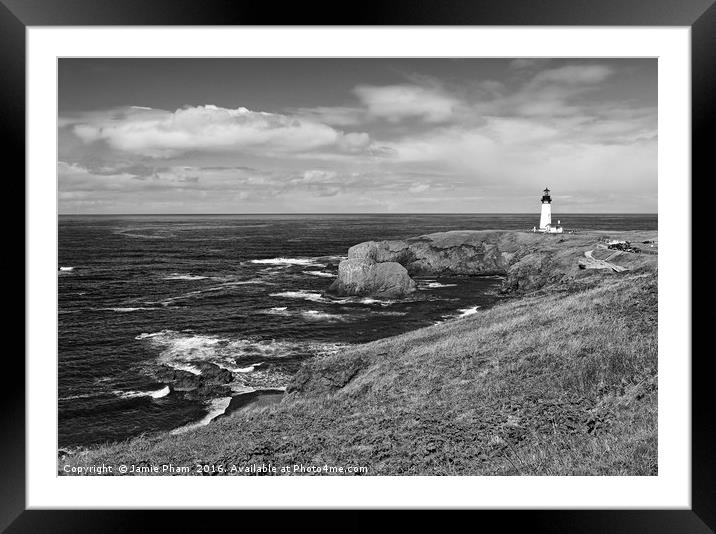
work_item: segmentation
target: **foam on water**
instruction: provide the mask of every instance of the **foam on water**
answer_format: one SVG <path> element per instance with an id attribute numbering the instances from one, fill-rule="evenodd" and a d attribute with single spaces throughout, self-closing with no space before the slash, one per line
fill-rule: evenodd
<path id="1" fill-rule="evenodd" d="M 145 239 L 165 239 L 176 236 L 173 232 L 167 231 L 166 227 L 158 226 L 144 226 L 140 228 L 134 227 L 122 228 L 114 232 L 114 234 L 132 238 Z M 157 230 L 157 233 L 152 234 L 140 233 L 146 230 Z"/>
<path id="2" fill-rule="evenodd" d="M 124 232 L 119 232 L 117 233 L 127 237 L 142 239 L 165 239 L 171 236 L 154 235 L 144 234 L 140 234 Z"/>
<path id="3" fill-rule="evenodd" d="M 149 338 L 152 338 L 164 335 L 165 333 L 170 331 L 168 331 L 164 330 L 164 331 L 152 333 L 142 333 L 136 336 L 135 337 L 136 340 L 141 340 Z"/>
<path id="4" fill-rule="evenodd" d="M 258 362 L 258 363 L 250 365 L 251 366 L 240 368 L 238 368 L 228 369 L 234 372 L 243 373 L 250 373 L 255 371 L 256 367 L 263 365 L 263 362 Z"/>
<path id="5" fill-rule="evenodd" d="M 231 401 L 232 397 L 221 397 L 219 398 L 213 399 L 207 403 L 208 412 L 202 419 L 197 422 L 188 424 L 171 431 L 171 434 L 175 435 L 184 433 L 209 424 L 214 419 L 220 415 L 224 414 Z"/>
<path id="6" fill-rule="evenodd" d="M 256 388 L 245 385 L 239 382 L 234 382 L 229 385 L 232 393 L 237 394 L 242 394 L 251 392 L 256 391 Z"/>
<path id="7" fill-rule="evenodd" d="M 293 258 L 277 257 L 279 258 L 257 259 L 251 260 L 250 263 L 257 264 L 264 264 L 280 266 L 299 266 L 322 267 L 326 267 L 325 263 L 319 263 L 312 258 Z"/>
<path id="8" fill-rule="evenodd" d="M 289 311 L 287 307 L 273 307 L 273 308 L 262 310 L 256 313 L 267 315 L 273 315 L 277 316 L 290 317 L 296 313 L 293 311 Z"/>
<path id="9" fill-rule="evenodd" d="M 105 392 L 93 392 L 95 393 L 90 393 L 70 395 L 61 397 L 57 397 L 59 401 L 64 401 L 82 399 L 98 397 L 105 395 Z"/>
<path id="10" fill-rule="evenodd" d="M 112 311 L 121 313 L 125 313 L 137 311 L 154 310 L 161 309 L 156 307 L 115 307 L 113 308 L 99 308 L 96 310 L 105 311 Z"/>
<path id="11" fill-rule="evenodd" d="M 470 316 L 476 314 L 481 307 L 482 306 L 476 305 L 471 307 L 458 309 L 456 314 L 451 314 L 443 315 L 441 319 L 433 322 L 433 325 L 438 325 L 443 323 L 449 320 L 462 318 Z"/>
<path id="12" fill-rule="evenodd" d="M 135 339 L 147 342 L 160 351 L 156 362 L 197 374 L 202 372 L 193 365 L 201 361 L 215 364 L 235 372 L 248 372 L 246 367 L 237 367 L 236 361 L 242 358 L 259 360 L 270 359 L 280 359 L 288 357 L 304 357 L 334 353 L 346 344 L 291 341 L 236 339 L 231 339 L 218 336 L 168 330 L 153 333 L 137 335 Z"/>
<path id="13" fill-rule="evenodd" d="M 352 302 L 356 302 L 362 304 L 368 305 L 372 305 L 389 306 L 396 303 L 396 300 L 374 298 L 372 297 L 366 297 L 352 300 Z"/>
<path id="14" fill-rule="evenodd" d="M 324 298 L 320 292 L 300 289 L 296 291 L 287 291 L 275 293 L 272 293 L 268 296 L 276 297 L 307 300 L 315 302 L 329 302 L 329 299 Z"/>
<path id="15" fill-rule="evenodd" d="M 201 370 L 196 367 L 192 365 L 175 361 L 167 361 L 163 363 L 177 370 L 184 371 L 191 373 L 195 375 L 200 375 L 202 374 Z"/>
<path id="16" fill-rule="evenodd" d="M 458 317 L 460 318 L 475 314 L 481 306 L 473 306 L 473 307 L 461 309 L 458 310 L 459 314 Z"/>
<path id="17" fill-rule="evenodd" d="M 327 313 L 316 310 L 307 310 L 301 312 L 302 316 L 310 320 L 323 321 L 341 321 L 345 320 L 343 316 L 336 314 Z"/>
<path id="18" fill-rule="evenodd" d="M 437 282 L 429 282 L 425 287 L 432 289 L 442 288 L 451 287 L 455 287 L 458 285 L 456 284 L 445 284 Z"/>
<path id="19" fill-rule="evenodd" d="M 160 390 L 157 390 L 150 393 L 151 398 L 161 398 L 167 396 L 170 392 L 170 386 L 166 386 Z"/>
<path id="20" fill-rule="evenodd" d="M 146 304 L 160 304 L 166 307 L 178 301 L 189 300 L 210 293 L 229 291 L 234 287 L 249 285 L 274 285 L 274 283 L 256 278 L 245 280 L 236 280 L 230 281 L 204 288 L 190 291 L 176 296 L 167 298 L 160 301 L 156 301 L 146 302 Z M 228 278 L 208 277 L 201 277 L 205 279 L 220 280 L 225 280 Z"/>
<path id="21" fill-rule="evenodd" d="M 253 278 L 255 279 L 233 281 L 223 284 L 219 287 L 227 287 L 247 285 L 257 284 L 258 285 L 276 285 L 272 282 L 265 281 L 259 278 Z"/>
<path id="22" fill-rule="evenodd" d="M 303 274 L 320 277 L 327 278 L 334 278 L 336 275 L 333 273 L 322 271 L 302 271 Z"/>
<path id="23" fill-rule="evenodd" d="M 328 321 L 326 322 L 347 321 L 359 317 L 356 315 L 349 316 L 324 312 L 317 310 L 290 310 L 286 307 L 275 307 L 258 312 L 263 314 L 287 317 L 299 317 L 306 320 L 313 321 Z"/>
<path id="24" fill-rule="evenodd" d="M 163 388 L 158 390 L 150 391 L 136 391 L 132 390 L 126 391 L 120 391 L 118 390 L 112 391 L 113 394 L 121 398 L 127 399 L 143 397 L 160 398 L 167 396 L 170 392 L 170 386 L 166 386 Z"/>
<path id="25" fill-rule="evenodd" d="M 206 276 L 186 274 L 178 274 L 178 273 L 163 278 L 163 280 L 172 280 L 191 281 L 207 279 L 208 277 Z"/>
<path id="26" fill-rule="evenodd" d="M 344 297 L 340 298 L 334 297 L 325 297 L 321 292 L 312 290 L 300 289 L 298 290 L 278 292 L 269 294 L 269 296 L 274 297 L 292 299 L 299 299 L 318 303 L 342 305 L 347 304 L 357 304 L 372 305 L 389 306 L 395 304 L 397 300 L 375 298 L 371 297 Z M 408 298 L 403 300 L 407 302 Z M 276 310 L 280 308 L 271 308 Z"/>

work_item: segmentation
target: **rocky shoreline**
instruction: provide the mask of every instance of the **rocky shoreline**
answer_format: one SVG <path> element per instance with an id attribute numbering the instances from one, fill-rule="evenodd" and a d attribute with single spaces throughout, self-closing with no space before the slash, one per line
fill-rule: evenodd
<path id="1" fill-rule="evenodd" d="M 402 240 L 362 242 L 348 250 L 348 258 L 340 263 L 337 278 L 328 290 L 329 294 L 400 298 L 414 292 L 417 286 L 411 276 L 424 275 L 504 275 L 505 279 L 501 290 L 503 294 L 522 293 L 537 290 L 548 285 L 563 283 L 594 274 L 595 270 L 610 270 L 609 265 L 618 267 L 614 271 L 635 269 L 655 260 L 639 248 L 628 246 L 615 246 L 615 243 L 643 243 L 651 252 L 658 243 L 655 232 L 588 232 L 576 234 L 547 234 L 511 231 L 475 231 L 464 230 L 430 234 Z"/>

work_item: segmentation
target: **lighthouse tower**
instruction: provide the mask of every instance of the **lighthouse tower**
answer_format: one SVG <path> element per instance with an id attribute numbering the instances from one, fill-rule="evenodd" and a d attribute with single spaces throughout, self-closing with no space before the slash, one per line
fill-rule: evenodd
<path id="1" fill-rule="evenodd" d="M 545 188 L 541 200 L 542 205 L 541 208 L 541 212 L 539 228 L 542 231 L 549 231 L 551 224 L 551 199 L 550 192 L 549 188 Z"/>
<path id="2" fill-rule="evenodd" d="M 543 195 L 541 198 L 541 212 L 539 228 L 533 228 L 533 231 L 536 231 L 550 233 L 563 233 L 563 229 L 559 220 L 556 225 L 552 225 L 551 212 L 551 203 L 552 201 L 549 188 L 545 188 L 543 191 Z"/>

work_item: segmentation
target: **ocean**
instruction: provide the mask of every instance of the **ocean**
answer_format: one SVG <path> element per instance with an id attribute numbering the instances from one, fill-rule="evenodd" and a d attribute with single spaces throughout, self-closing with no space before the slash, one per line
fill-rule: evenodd
<path id="1" fill-rule="evenodd" d="M 349 247 L 365 240 L 402 239 L 423 234 L 459 229 L 531 229 L 539 219 L 533 215 L 495 215 L 264 215 L 60 216 L 58 226 L 58 349 L 58 447 L 76 447 L 126 439 L 144 433 L 176 431 L 207 423 L 261 390 L 277 391 L 285 387 L 304 359 L 339 351 L 343 347 L 390 336 L 465 315 L 497 302 L 500 277 L 473 277 L 419 278 L 416 295 L 401 301 L 367 298 L 332 298 L 324 295 Z M 232 396 L 196 398 L 173 390 L 155 377 L 158 366 L 200 374 L 203 361 L 233 372 Z M 631 230 L 657 230 L 657 215 L 558 215 L 566 229 Z"/>

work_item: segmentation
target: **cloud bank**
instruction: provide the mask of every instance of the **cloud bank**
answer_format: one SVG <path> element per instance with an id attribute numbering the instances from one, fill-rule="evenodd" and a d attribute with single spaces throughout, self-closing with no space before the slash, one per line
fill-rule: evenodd
<path id="1" fill-rule="evenodd" d="M 63 124 L 70 127 L 75 135 L 86 143 L 103 141 L 116 150 L 152 157 L 170 157 L 193 151 L 227 151 L 256 150 L 263 147 L 276 152 L 293 152 L 308 151 L 323 147 L 332 146 L 355 150 L 367 145 L 370 136 L 363 132 L 345 134 L 325 124 L 280 114 L 251 111 L 244 107 L 228 109 L 210 105 L 181 108 L 173 112 L 135 106 L 124 109 L 113 110 L 103 116 L 99 114 L 77 118 L 74 124 L 71 119 L 64 119 Z"/>
<path id="2" fill-rule="evenodd" d="M 189 105 L 173 111 L 152 108 L 136 102 L 126 106 L 61 114 L 59 118 L 60 156 L 58 171 L 61 211 L 72 213 L 99 212 L 347 212 L 368 211 L 457 212 L 533 211 L 538 193 L 546 185 L 552 187 L 562 211 L 656 211 L 657 143 L 656 103 L 621 83 L 631 73 L 616 61 L 554 62 L 542 60 L 506 60 L 500 77 L 483 78 L 467 59 L 459 75 L 447 79 L 413 74 L 391 84 L 358 83 L 345 92 L 341 105 L 326 105 L 317 80 L 314 106 L 252 111 L 243 106 Z"/>

